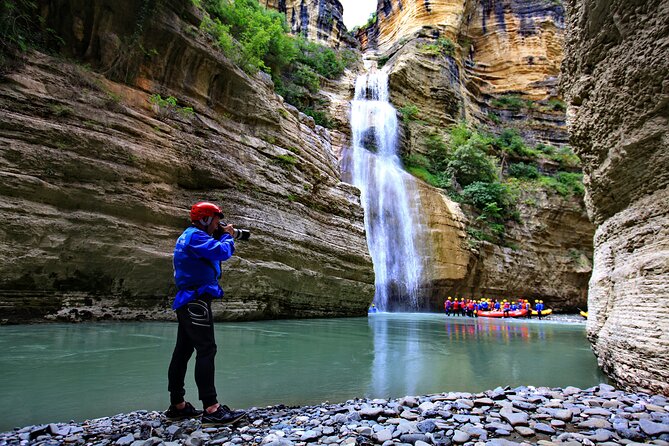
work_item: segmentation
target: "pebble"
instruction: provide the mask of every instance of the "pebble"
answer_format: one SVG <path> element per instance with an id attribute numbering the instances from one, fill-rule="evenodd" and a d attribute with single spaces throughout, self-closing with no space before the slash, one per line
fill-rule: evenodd
<path id="1" fill-rule="evenodd" d="M 606 446 L 610 444 L 654 444 L 658 446 L 669 446 L 669 404 L 664 396 L 629 393 L 603 384 L 588 389 L 531 387 L 501 388 L 479 393 L 452 392 L 421 396 L 409 396 L 398 399 L 357 399 L 338 404 L 325 403 L 320 405 L 289 408 L 283 405 L 248 409 L 249 419 L 238 426 L 202 428 L 198 419 L 171 422 L 157 411 L 140 411 L 76 423 L 55 423 L 21 427 L 9 432 L 0 433 L 0 446 L 18 445 L 62 446 L 77 445 L 106 446 L 202 446 L 206 444 L 217 446 L 253 445 L 258 446 L 304 446 L 318 443 L 336 446 L 371 445 L 448 446 L 452 444 L 471 446 L 506 446 L 522 444 Z"/>

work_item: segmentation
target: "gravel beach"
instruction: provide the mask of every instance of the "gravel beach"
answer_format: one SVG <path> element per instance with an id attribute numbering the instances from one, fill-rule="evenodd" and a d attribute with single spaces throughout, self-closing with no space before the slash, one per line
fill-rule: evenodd
<path id="1" fill-rule="evenodd" d="M 499 388 L 475 394 L 454 392 L 421 396 L 409 396 L 397 399 L 355 399 L 344 403 L 297 407 L 276 406 L 248 409 L 248 418 L 234 427 L 202 428 L 199 419 L 170 422 L 158 411 L 139 411 L 77 423 L 30 426 L 0 434 L 0 445 L 58 445 L 149 446 L 251 445 L 280 446 L 319 444 L 342 445 L 479 445 L 552 444 L 581 445 L 648 444 L 669 445 L 669 402 L 665 396 L 629 393 L 604 384 L 587 389 L 531 387 Z"/>

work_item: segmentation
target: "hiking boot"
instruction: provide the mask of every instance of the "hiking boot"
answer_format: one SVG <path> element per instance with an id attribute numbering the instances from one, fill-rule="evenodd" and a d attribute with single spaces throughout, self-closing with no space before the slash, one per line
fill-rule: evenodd
<path id="1" fill-rule="evenodd" d="M 204 412 L 202 415 L 202 426 L 221 426 L 233 424 L 246 416 L 246 412 L 239 410 L 231 410 L 227 405 L 220 405 L 215 412 L 211 413 Z"/>
<path id="2" fill-rule="evenodd" d="M 167 411 L 164 412 L 164 414 L 168 419 L 177 421 L 189 418 L 195 418 L 201 415 L 203 411 L 194 408 L 191 403 L 187 402 L 186 401 L 184 409 L 177 409 L 174 405 L 170 405 Z"/>

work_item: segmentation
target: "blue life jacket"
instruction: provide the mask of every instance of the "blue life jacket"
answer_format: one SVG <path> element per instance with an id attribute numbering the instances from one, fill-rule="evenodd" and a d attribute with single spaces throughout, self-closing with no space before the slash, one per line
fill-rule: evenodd
<path id="1" fill-rule="evenodd" d="M 221 298 L 224 292 L 220 287 L 218 281 L 221 275 L 220 262 L 229 259 L 234 252 L 234 240 L 229 234 L 225 233 L 217 240 L 195 226 L 191 226 L 185 230 L 177 240 L 174 252 L 173 264 L 175 281 L 178 291 L 172 306 L 175 310 L 198 297 L 206 294 L 214 298 Z"/>

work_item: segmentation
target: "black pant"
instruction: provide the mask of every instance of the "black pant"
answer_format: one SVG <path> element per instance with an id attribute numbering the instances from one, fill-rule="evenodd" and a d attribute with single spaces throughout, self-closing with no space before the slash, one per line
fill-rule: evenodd
<path id="1" fill-rule="evenodd" d="M 168 372 L 168 386 L 171 404 L 175 405 L 184 401 L 185 390 L 184 383 L 188 362 L 194 350 L 196 351 L 195 372 L 195 379 L 199 394 L 199 398 L 205 408 L 217 403 L 214 381 L 215 369 L 214 361 L 217 349 L 214 337 L 213 317 L 211 310 L 211 300 L 196 299 L 176 310 L 178 325 L 177 339 Z"/>

